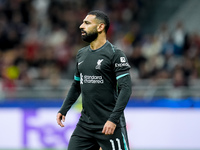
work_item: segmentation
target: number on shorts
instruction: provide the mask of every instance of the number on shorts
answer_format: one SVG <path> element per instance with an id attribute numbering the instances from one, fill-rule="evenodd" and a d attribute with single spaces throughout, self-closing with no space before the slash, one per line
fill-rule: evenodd
<path id="1" fill-rule="evenodd" d="M 122 150 L 120 142 L 120 139 L 116 138 L 116 139 L 118 146 L 118 150 Z M 115 147 L 114 142 L 111 138 L 110 140 L 112 148 L 112 150 L 115 150 Z"/>

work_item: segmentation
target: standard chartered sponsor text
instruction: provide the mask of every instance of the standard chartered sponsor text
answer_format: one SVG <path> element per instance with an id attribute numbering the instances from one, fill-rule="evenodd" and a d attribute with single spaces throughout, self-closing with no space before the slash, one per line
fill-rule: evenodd
<path id="1" fill-rule="evenodd" d="M 96 76 L 92 75 L 94 76 L 84 75 L 84 83 L 88 83 L 97 84 L 103 84 L 104 82 L 103 78 L 101 77 L 103 76 Z"/>

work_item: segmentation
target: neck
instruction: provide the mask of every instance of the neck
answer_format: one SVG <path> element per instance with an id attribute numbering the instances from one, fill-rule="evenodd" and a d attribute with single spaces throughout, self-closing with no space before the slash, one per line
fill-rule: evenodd
<path id="1" fill-rule="evenodd" d="M 95 50 L 103 46 L 106 42 L 106 37 L 105 36 L 101 37 L 102 36 L 98 36 L 97 39 L 96 39 L 90 43 L 90 48 L 93 50 Z"/>

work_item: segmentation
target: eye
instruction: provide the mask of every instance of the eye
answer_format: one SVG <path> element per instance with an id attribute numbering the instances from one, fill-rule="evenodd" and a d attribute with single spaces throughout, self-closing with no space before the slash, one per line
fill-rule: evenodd
<path id="1" fill-rule="evenodd" d="M 90 22 L 86 21 L 83 22 L 86 24 L 90 24 Z"/>

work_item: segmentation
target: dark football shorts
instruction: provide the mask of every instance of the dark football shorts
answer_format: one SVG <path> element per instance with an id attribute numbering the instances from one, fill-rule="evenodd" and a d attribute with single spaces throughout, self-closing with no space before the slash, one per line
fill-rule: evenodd
<path id="1" fill-rule="evenodd" d="M 77 125 L 72 135 L 68 146 L 68 150 L 99 150 L 100 146 L 103 150 L 130 150 L 128 149 L 126 133 L 122 133 L 122 129 L 118 127 L 115 130 L 113 135 L 106 135 L 102 133 L 102 130 L 89 130 L 79 125 Z"/>

